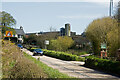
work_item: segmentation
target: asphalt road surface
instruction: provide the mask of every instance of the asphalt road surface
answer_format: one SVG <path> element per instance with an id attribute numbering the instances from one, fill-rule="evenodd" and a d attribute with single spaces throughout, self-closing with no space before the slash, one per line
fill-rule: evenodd
<path id="1" fill-rule="evenodd" d="M 85 62 L 73 61 L 65 61 L 58 59 L 46 56 L 42 55 L 44 56 L 33 56 L 33 57 L 37 59 L 40 58 L 40 61 L 55 69 L 57 69 L 61 72 L 73 77 L 80 78 L 93 78 L 91 80 L 93 80 L 94 77 L 95 80 L 102 78 L 101 79 L 107 80 L 105 79 L 110 80 L 112 80 L 110 79 L 115 80 L 120 80 L 120 78 L 117 77 L 112 75 L 108 74 L 98 71 L 97 71 L 93 69 L 87 68 L 81 65 L 85 64 L 83 63 Z M 34 54 L 26 49 L 23 49 L 23 51 L 32 56 Z"/>

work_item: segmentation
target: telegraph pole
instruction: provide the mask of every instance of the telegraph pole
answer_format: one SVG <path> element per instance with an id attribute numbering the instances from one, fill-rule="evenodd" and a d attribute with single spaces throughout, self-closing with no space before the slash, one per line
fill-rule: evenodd
<path id="1" fill-rule="evenodd" d="M 118 2 L 117 12 L 117 16 L 118 26 L 118 47 L 117 54 L 117 58 L 120 62 L 120 45 L 119 47 L 120 43 L 120 2 Z"/>
<path id="2" fill-rule="evenodd" d="M 112 16 L 113 8 L 113 0 L 110 0 L 110 5 L 109 16 L 111 17 Z"/>

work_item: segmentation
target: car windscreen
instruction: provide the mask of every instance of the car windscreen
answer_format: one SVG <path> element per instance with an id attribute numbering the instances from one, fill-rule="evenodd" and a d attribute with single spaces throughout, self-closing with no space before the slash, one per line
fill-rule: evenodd
<path id="1" fill-rule="evenodd" d="M 18 44 L 18 46 L 23 46 L 20 44 Z"/>
<path id="2" fill-rule="evenodd" d="M 35 49 L 35 51 L 41 52 L 43 50 L 39 49 Z"/>

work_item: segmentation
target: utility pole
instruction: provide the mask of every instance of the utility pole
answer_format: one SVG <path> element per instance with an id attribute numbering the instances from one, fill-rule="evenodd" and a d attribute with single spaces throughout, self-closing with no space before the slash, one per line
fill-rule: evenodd
<path id="1" fill-rule="evenodd" d="M 110 8 L 109 13 L 110 18 L 111 17 L 113 12 L 113 0 L 110 0 L 110 6 L 109 10 Z"/>
<path id="2" fill-rule="evenodd" d="M 118 40 L 118 45 L 120 45 L 120 3 L 118 3 L 118 12 L 117 16 L 118 20 L 118 38 L 119 42 Z M 120 49 L 120 46 L 117 47 Z"/>

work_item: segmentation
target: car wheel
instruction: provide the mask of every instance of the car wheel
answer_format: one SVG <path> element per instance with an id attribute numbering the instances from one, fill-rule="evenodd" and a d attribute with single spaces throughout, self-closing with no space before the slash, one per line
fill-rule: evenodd
<path id="1" fill-rule="evenodd" d="M 35 56 L 35 53 L 32 55 Z"/>
<path id="2" fill-rule="evenodd" d="M 40 55 L 43 56 L 43 54 Z"/>

